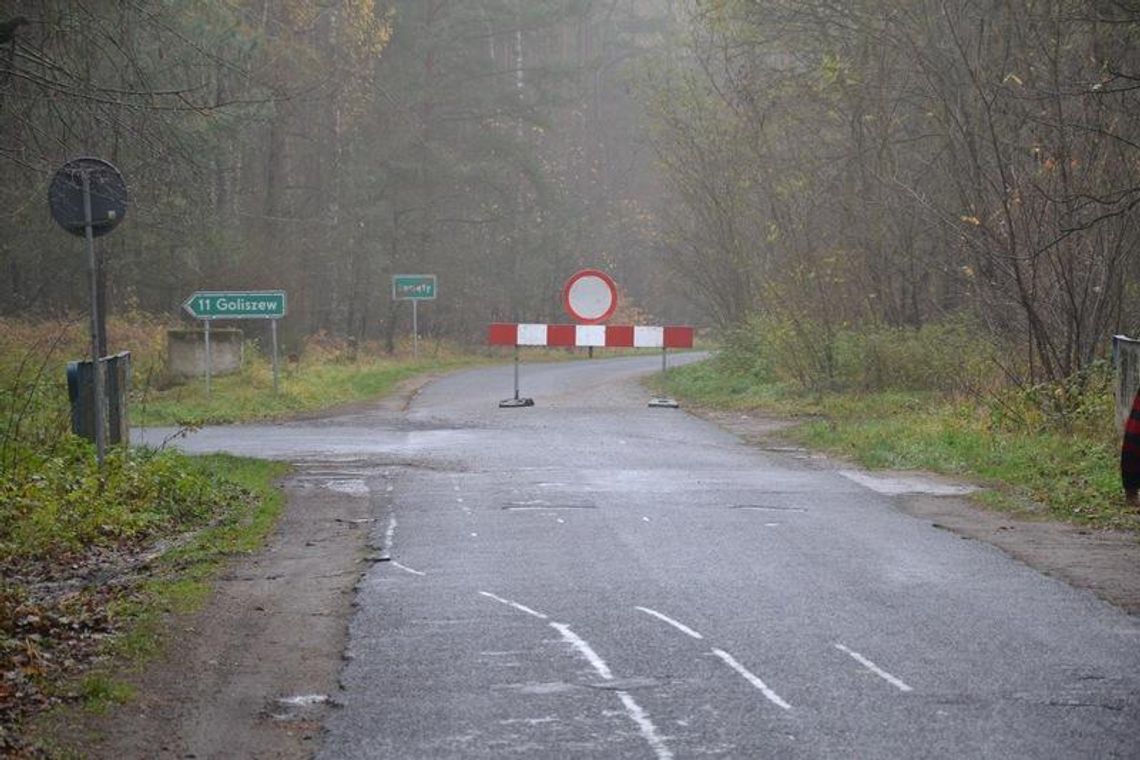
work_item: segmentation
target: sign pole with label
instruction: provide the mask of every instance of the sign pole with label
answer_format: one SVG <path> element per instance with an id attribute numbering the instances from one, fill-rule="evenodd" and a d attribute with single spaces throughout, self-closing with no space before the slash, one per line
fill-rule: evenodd
<path id="1" fill-rule="evenodd" d="M 90 179 L 88 173 L 82 172 L 82 184 L 84 215 L 84 232 L 89 261 L 91 294 L 92 344 L 92 356 L 94 376 L 94 413 L 96 454 L 99 467 L 103 466 L 106 449 L 105 377 L 101 360 L 100 343 L 100 327 L 101 321 L 99 312 L 98 267 L 94 245 L 92 204 L 91 199 Z"/>
<path id="2" fill-rule="evenodd" d="M 418 358 L 418 301 L 423 300 L 432 300 L 436 298 L 438 288 L 436 274 L 422 274 L 418 275 L 392 275 L 393 300 L 408 300 L 412 301 L 413 343 L 413 358 Z"/>
<path id="3" fill-rule="evenodd" d="M 48 191 L 49 206 L 53 219 L 66 231 L 85 238 L 91 282 L 92 363 L 94 384 L 94 432 L 97 462 L 101 470 L 104 464 L 106 445 L 106 387 L 101 349 L 106 342 L 102 326 L 104 322 L 99 307 L 100 300 L 99 266 L 93 238 L 109 233 L 122 221 L 127 209 L 127 189 L 121 173 L 109 162 L 93 157 L 80 157 L 67 162 L 54 175 Z"/>
<path id="4" fill-rule="evenodd" d="M 274 394 L 279 390 L 279 376 L 277 320 L 285 316 L 287 301 L 285 291 L 199 291 L 192 294 L 182 306 L 190 315 L 204 322 L 205 368 L 206 396 L 211 394 L 212 360 L 210 326 L 213 319 L 267 319 L 271 321 L 273 381 Z"/>

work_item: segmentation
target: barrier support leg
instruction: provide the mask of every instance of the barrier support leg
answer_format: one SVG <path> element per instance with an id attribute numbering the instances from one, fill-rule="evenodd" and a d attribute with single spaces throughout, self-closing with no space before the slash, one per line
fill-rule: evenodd
<path id="1" fill-rule="evenodd" d="M 647 406 L 653 408 L 679 408 L 678 402 L 671 397 L 664 396 L 651 398 Z M 662 368 L 661 373 L 662 381 L 664 381 L 667 371 L 667 348 L 662 345 Z"/>
<path id="2" fill-rule="evenodd" d="M 514 366 L 513 370 L 514 380 L 514 394 L 513 398 L 504 400 L 499 403 L 499 408 L 516 408 L 534 406 L 534 400 L 531 398 L 520 398 L 519 385 L 519 371 L 520 355 L 518 346 L 516 343 L 514 353 Z"/>

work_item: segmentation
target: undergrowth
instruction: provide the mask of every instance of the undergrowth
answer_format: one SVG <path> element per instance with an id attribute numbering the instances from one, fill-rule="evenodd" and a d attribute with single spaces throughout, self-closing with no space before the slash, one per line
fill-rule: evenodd
<path id="1" fill-rule="evenodd" d="M 715 358 L 669 371 L 667 391 L 690 403 L 722 409 L 753 410 L 800 419 L 800 425 L 782 434 L 801 443 L 845 457 L 869 468 L 918 469 L 973 479 L 990 487 L 981 498 L 991 505 L 1033 514 L 1042 511 L 1056 518 L 1099 527 L 1140 529 L 1140 516 L 1124 503 L 1119 474 L 1119 439 L 1115 421 L 1111 365 L 1101 361 L 1064 382 L 1027 384 L 1009 375 L 1009 368 L 1000 364 L 994 350 L 957 322 L 920 331 L 874 330 L 834 335 L 830 371 L 818 362 L 810 372 L 803 357 L 788 357 L 793 344 L 777 326 L 757 319 L 730 337 Z"/>

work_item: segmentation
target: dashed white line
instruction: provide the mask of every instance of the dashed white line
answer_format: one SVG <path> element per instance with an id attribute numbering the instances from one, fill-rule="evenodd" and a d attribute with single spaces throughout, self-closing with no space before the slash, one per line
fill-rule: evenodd
<path id="1" fill-rule="evenodd" d="M 637 726 L 642 736 L 654 753 L 657 760 L 673 760 L 674 756 L 646 711 L 624 689 L 617 692 L 630 718 Z M 549 625 L 559 632 L 565 642 L 569 644 L 583 657 L 584 657 L 603 680 L 613 680 L 614 676 L 609 667 L 587 642 L 577 635 L 568 625 L 549 621 Z M 548 616 L 512 600 L 504 598 L 487 591 L 479 591 L 481 595 L 537 618 L 548 621 Z"/>
<path id="2" fill-rule="evenodd" d="M 630 717 L 638 727 L 642 735 L 659 760 L 671 760 L 674 756 L 662 738 L 658 733 L 656 728 L 645 711 L 633 698 L 630 694 L 624 691 L 619 691 L 618 694 Z"/>
<path id="3" fill-rule="evenodd" d="M 393 548 L 394 536 L 397 525 L 396 518 L 393 516 L 389 518 L 388 526 L 385 533 L 385 549 L 390 552 Z"/>
<path id="4" fill-rule="evenodd" d="M 836 643 L 835 648 L 846 653 L 870 671 L 903 692 L 910 692 L 914 689 L 900 679 L 877 666 L 876 664 L 859 653 L 852 650 L 840 643 Z"/>
<path id="5" fill-rule="evenodd" d="M 758 677 L 749 671 L 731 655 L 723 650 L 713 648 L 712 653 L 722 660 L 764 695 L 769 701 L 785 710 L 790 710 L 791 706 L 770 688 Z"/>
<path id="6" fill-rule="evenodd" d="M 654 617 L 672 626 L 683 633 L 695 639 L 703 639 L 702 634 L 672 618 L 664 614 L 649 608 L 638 606 L 635 609 Z"/>
<path id="7" fill-rule="evenodd" d="M 565 641 L 577 650 L 605 680 L 612 680 L 613 676 L 608 666 L 594 650 L 565 624 L 550 622 L 551 627 L 559 631 Z"/>
<path id="8" fill-rule="evenodd" d="M 526 606 L 508 599 L 503 598 L 487 591 L 480 591 L 479 593 L 484 596 L 500 603 L 511 607 L 527 614 L 543 620 L 549 620 L 548 616 L 542 613 L 536 611 Z"/>
<path id="9" fill-rule="evenodd" d="M 658 760 L 672 760 L 674 756 L 671 752 L 647 713 L 633 698 L 628 692 L 619 689 L 617 693 L 630 718 L 637 726 L 642 736 L 649 745 Z M 565 641 L 581 654 L 604 680 L 613 680 L 613 673 L 603 659 L 582 639 L 565 624 L 551 622 L 550 626 L 559 631 Z"/>
<path id="10" fill-rule="evenodd" d="M 416 570 L 393 560 L 389 563 L 393 566 L 407 573 L 419 576 L 424 576 L 428 575 L 424 572 Z"/>

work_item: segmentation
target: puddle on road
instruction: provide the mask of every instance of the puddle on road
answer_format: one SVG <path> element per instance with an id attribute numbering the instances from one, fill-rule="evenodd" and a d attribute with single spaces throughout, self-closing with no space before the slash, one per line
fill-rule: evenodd
<path id="1" fill-rule="evenodd" d="M 326 489 L 341 493 L 357 496 L 365 496 L 369 495 L 370 491 L 365 481 L 361 479 L 346 479 L 344 480 L 331 480 L 323 484 Z"/>
<path id="2" fill-rule="evenodd" d="M 270 701 L 267 712 L 273 720 L 283 722 L 299 722 L 313 719 L 316 712 L 326 707 L 337 707 L 342 706 L 328 694 L 303 694 L 294 696 L 275 698 Z"/>
<path id="3" fill-rule="evenodd" d="M 549 695 L 563 693 L 581 688 L 576 685 L 564 682 L 530 682 L 528 683 L 505 684 L 493 687 L 517 692 L 530 695 Z"/>
<path id="4" fill-rule="evenodd" d="M 974 485 L 942 482 L 917 475 L 873 475 L 869 473 L 850 470 L 840 470 L 839 474 L 856 483 L 884 495 L 922 494 L 938 496 L 964 496 L 982 489 Z"/>
<path id="5" fill-rule="evenodd" d="M 503 505 L 502 509 L 512 511 L 536 511 L 597 509 L 596 505 L 592 504 L 579 503 L 575 504 L 557 503 L 553 503 L 542 500 L 532 500 L 530 501 L 522 501 L 508 502 Z"/>
<path id="6" fill-rule="evenodd" d="M 808 511 L 805 508 L 793 507 L 750 504 L 744 504 L 742 505 L 734 505 L 730 507 L 731 509 L 757 511 L 780 512 L 805 513 Z"/>

